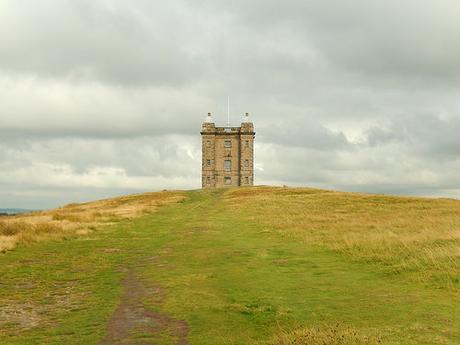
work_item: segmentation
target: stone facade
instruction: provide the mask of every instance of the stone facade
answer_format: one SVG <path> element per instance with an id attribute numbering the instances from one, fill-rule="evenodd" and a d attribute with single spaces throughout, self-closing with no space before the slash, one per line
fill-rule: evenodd
<path id="1" fill-rule="evenodd" d="M 240 127 L 216 127 L 214 122 L 210 113 L 203 124 L 201 133 L 202 137 L 202 188 L 208 188 L 238 186 L 250 186 L 254 184 L 254 144 L 255 134 L 253 124 L 250 120 L 247 112 Z"/>

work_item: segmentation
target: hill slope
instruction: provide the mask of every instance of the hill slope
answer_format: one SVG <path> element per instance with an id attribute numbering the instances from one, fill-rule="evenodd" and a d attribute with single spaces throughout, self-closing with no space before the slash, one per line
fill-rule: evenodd
<path id="1" fill-rule="evenodd" d="M 94 210 L 90 203 L 84 207 L 91 210 L 86 219 L 79 205 L 68 206 L 81 211 L 57 210 L 42 216 L 40 224 L 63 222 L 68 226 L 75 223 L 69 235 L 41 237 L 37 239 L 68 239 L 64 241 L 48 240 L 28 245 L 18 240 L 19 246 L 0 256 L 0 344 L 336 344 L 460 344 L 460 202 L 451 200 L 418 199 L 344 193 L 307 189 L 257 187 L 251 188 L 133 196 L 121 203 L 125 209 L 141 200 L 164 200 L 153 205 L 123 217 L 109 208 L 119 209 L 120 202 L 105 201 L 103 210 Z M 66 232 L 61 223 L 57 228 L 45 233 Z M 37 230 L 34 226 L 21 230 L 25 233 Z"/>

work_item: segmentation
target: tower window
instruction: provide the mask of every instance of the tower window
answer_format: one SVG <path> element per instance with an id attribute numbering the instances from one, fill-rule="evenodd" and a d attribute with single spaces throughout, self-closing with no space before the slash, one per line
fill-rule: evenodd
<path id="1" fill-rule="evenodd" d="M 210 178 L 208 175 L 207 180 L 207 184 L 210 184 L 211 180 L 210 182 Z"/>
<path id="2" fill-rule="evenodd" d="M 231 185 L 232 181 L 231 182 L 231 177 L 224 177 L 224 184 L 227 185 Z"/>
<path id="3" fill-rule="evenodd" d="M 245 177 L 245 183 L 248 184 L 249 184 L 249 177 Z"/>
<path id="4" fill-rule="evenodd" d="M 224 163 L 224 171 L 231 171 L 231 160 L 225 160 Z"/>
<path id="5" fill-rule="evenodd" d="M 246 140 L 245 143 L 245 147 L 248 148 L 249 146 L 249 140 Z"/>
<path id="6" fill-rule="evenodd" d="M 249 167 L 249 160 L 245 160 L 244 165 L 245 167 Z"/>
<path id="7" fill-rule="evenodd" d="M 210 166 L 211 164 L 211 160 L 208 159 L 207 161 L 207 165 Z"/>
<path id="8" fill-rule="evenodd" d="M 224 143 L 224 147 L 227 148 L 231 148 L 232 146 L 232 141 L 230 140 L 225 140 Z"/>

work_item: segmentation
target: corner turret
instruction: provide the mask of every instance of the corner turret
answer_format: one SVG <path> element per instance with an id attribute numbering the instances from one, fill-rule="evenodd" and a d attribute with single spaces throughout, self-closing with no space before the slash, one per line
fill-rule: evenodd
<path id="1" fill-rule="evenodd" d="M 241 132 L 246 134 L 250 134 L 254 135 L 254 127 L 252 122 L 249 117 L 249 113 L 245 113 L 245 114 L 243 117 L 241 125 Z"/>
<path id="2" fill-rule="evenodd" d="M 204 121 L 202 125 L 202 134 L 207 133 L 211 133 L 215 132 L 215 124 L 212 116 L 211 113 L 208 113 L 208 114 Z"/>

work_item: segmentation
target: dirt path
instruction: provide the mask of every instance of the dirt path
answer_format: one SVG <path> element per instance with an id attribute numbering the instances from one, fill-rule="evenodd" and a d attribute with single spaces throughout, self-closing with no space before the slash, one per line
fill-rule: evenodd
<path id="1" fill-rule="evenodd" d="M 165 291 L 158 287 L 146 287 L 139 279 L 131 269 L 122 282 L 124 291 L 120 303 L 107 324 L 106 335 L 99 345 L 149 345 L 153 344 L 167 336 L 174 339 L 176 345 L 187 345 L 188 327 L 186 322 L 181 320 L 177 320 L 167 315 L 149 310 L 144 306 L 144 300 L 155 301 L 155 304 L 160 305 L 164 299 Z"/>

